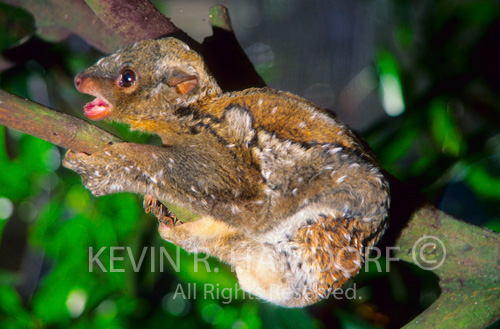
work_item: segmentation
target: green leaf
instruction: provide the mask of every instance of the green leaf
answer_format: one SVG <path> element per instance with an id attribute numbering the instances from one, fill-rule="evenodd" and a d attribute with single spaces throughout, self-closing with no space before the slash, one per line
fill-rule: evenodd
<path id="1" fill-rule="evenodd" d="M 30 236 L 30 243 L 36 246 L 43 247 L 52 245 L 51 244 L 46 241 L 52 241 L 53 236 L 58 228 L 62 216 L 63 210 L 58 200 L 51 200 L 42 208 L 35 224 L 32 228 Z"/>
<path id="2" fill-rule="evenodd" d="M 0 319 L 5 319 L 2 314 L 6 315 L 11 321 L 5 321 L 1 324 L 3 328 L 31 328 L 36 326 L 33 319 L 23 306 L 20 298 L 16 291 L 10 286 L 0 286 Z"/>
<path id="3" fill-rule="evenodd" d="M 380 51 L 377 57 L 377 61 L 376 62 L 378 70 L 380 82 L 380 96 L 384 110 L 390 116 L 399 116 L 404 112 L 405 106 L 400 76 L 397 61 L 391 53 L 387 51 Z"/>
<path id="4" fill-rule="evenodd" d="M 435 99 L 430 105 L 429 114 L 430 124 L 433 137 L 440 148 L 443 154 L 456 157 L 462 154 L 466 148 L 465 141 L 458 125 L 447 103 L 442 99 Z"/>
<path id="5" fill-rule="evenodd" d="M 408 125 L 399 131 L 388 141 L 379 154 L 379 158 L 382 166 L 390 171 L 398 169 L 398 161 L 405 157 L 408 153 L 410 149 L 414 144 L 418 136 L 418 131 Z"/>
<path id="6" fill-rule="evenodd" d="M 142 205 L 138 202 L 139 197 L 131 193 L 122 193 L 120 194 L 112 195 L 100 197 L 96 199 L 94 197 L 90 197 L 95 200 L 97 210 L 101 212 L 102 216 L 106 218 L 113 226 L 113 228 L 116 232 L 117 236 L 123 239 L 127 239 L 136 234 L 141 224 L 140 219 L 143 212 Z"/>
<path id="7" fill-rule="evenodd" d="M 38 193 L 42 186 L 43 181 L 49 173 L 53 172 L 53 166 L 47 159 L 50 153 L 54 146 L 49 143 L 29 135 L 24 134 L 16 131 L 11 131 L 11 135 L 15 142 L 10 144 L 13 148 L 18 147 L 19 154 L 12 160 L 10 160 L 4 147 L 0 148 L 0 166 L 4 172 L 9 174 L 0 175 L 0 196 L 4 196 L 12 200 L 17 201 Z M 5 145 L 5 136 L 6 130 L 2 129 L 2 133 L 0 133 L 0 145 Z"/>
<path id="8" fill-rule="evenodd" d="M 470 166 L 467 171 L 467 175 L 466 180 L 467 184 L 478 194 L 484 197 L 489 198 L 496 199 L 500 199 L 500 178 L 496 175 L 491 174 L 486 167 L 487 162 L 483 162 L 478 164 Z"/>

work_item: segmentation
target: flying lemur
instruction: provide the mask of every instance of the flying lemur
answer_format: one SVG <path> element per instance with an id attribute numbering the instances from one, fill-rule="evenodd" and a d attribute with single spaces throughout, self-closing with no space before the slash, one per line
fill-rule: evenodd
<path id="1" fill-rule="evenodd" d="M 175 38 L 143 41 L 103 59 L 74 78 L 77 90 L 97 98 L 85 106 L 85 115 L 92 120 L 110 120 L 129 124 L 132 129 L 155 134 L 162 138 L 162 146 L 127 143 L 114 143 L 93 154 L 67 152 L 63 165 L 81 174 L 84 185 L 97 196 L 119 192 L 134 192 L 145 196 L 144 208 L 158 217 L 160 237 L 191 252 L 204 252 L 234 266 L 241 288 L 267 301 L 286 307 L 302 307 L 326 298 L 360 270 L 366 252 L 386 230 L 389 202 L 389 187 L 371 151 L 338 119 L 315 105 L 293 94 L 266 88 L 224 93 L 209 72 L 201 56 Z M 178 220 L 164 204 L 170 204 L 190 210 L 198 219 L 191 221 Z"/>

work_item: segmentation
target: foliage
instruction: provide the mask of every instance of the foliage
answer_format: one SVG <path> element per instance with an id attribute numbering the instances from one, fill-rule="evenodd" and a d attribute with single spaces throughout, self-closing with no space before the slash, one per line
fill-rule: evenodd
<path id="1" fill-rule="evenodd" d="M 303 310 L 284 310 L 252 299 L 241 292 L 235 297 L 235 276 L 228 267 L 212 259 L 205 262 L 162 241 L 156 233 L 156 224 L 151 216 L 143 213 L 140 199 L 132 195 L 124 194 L 95 198 L 82 186 L 77 175 L 60 167 L 61 149 L 27 135 L 0 126 L 0 169 L 0 321 L 5 328 L 50 327 L 102 328 L 148 326 L 152 328 L 170 326 L 182 328 L 208 326 L 222 328 L 309 327 L 350 327 L 401 326 L 428 307 L 440 293 L 436 279 L 431 273 L 403 264 L 392 265 L 390 273 L 383 273 L 373 264 L 352 283 L 357 285 L 358 298 L 351 300 L 334 300 Z M 381 46 L 375 62 L 382 95 L 391 91 L 383 86 L 388 81 L 396 81 L 402 96 L 404 111 L 396 117 L 384 120 L 364 134 L 385 168 L 400 179 L 414 183 L 448 211 L 462 218 L 498 231 L 500 227 L 498 204 L 500 198 L 499 159 L 500 132 L 497 124 L 500 108 L 497 60 L 500 54 L 496 37 L 500 31 L 500 7 L 495 1 L 450 1 L 409 3 L 393 2 L 390 6 L 394 12 L 394 39 L 380 39 Z M 73 36 L 63 42 L 51 43 L 35 37 L 35 21 L 26 11 L 0 3 L 0 24 L 2 31 L 0 41 L 0 87 L 13 93 L 77 115 L 86 98 L 71 87 L 72 77 L 103 55 Z M 107 127 L 130 139 L 145 141 L 150 137 L 129 135 L 123 127 Z M 181 265 L 178 272 L 161 250 L 179 260 Z M 184 299 L 175 293 L 195 291 L 199 298 Z M 212 286 L 215 299 L 209 294 L 200 298 Z M 91 259 L 102 249 L 98 262 Z M 161 257 L 165 262 L 162 269 L 159 263 Z M 41 35 L 48 39 L 45 29 Z"/>
<path id="2" fill-rule="evenodd" d="M 495 1 L 437 1 L 410 2 L 394 2 L 392 15 L 394 22 L 394 38 L 383 41 L 377 61 L 377 67 L 380 75 L 393 74 L 401 84 L 405 107 L 403 115 L 385 121 L 373 128 L 372 133 L 366 133 L 368 141 L 377 151 L 380 161 L 387 170 L 401 179 L 414 184 L 437 201 L 443 199 L 444 210 L 459 217 L 493 229 L 498 228 L 498 208 L 494 204 L 499 201 L 494 195 L 500 188 L 498 177 L 500 170 L 498 139 L 500 131 L 498 124 L 500 105 L 497 62 L 500 55 L 500 48 L 495 40 L 500 30 L 500 5 Z M 453 190 L 462 189 L 460 197 L 468 196 L 472 198 L 467 204 L 475 207 L 475 212 L 486 211 L 483 216 L 475 216 L 473 210 L 465 213 L 447 206 L 447 198 L 457 198 Z"/>

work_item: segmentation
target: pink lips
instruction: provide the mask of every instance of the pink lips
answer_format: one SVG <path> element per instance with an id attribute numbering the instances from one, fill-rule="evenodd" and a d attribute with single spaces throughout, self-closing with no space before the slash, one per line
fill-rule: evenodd
<path id="1" fill-rule="evenodd" d="M 109 115 L 112 111 L 112 110 L 108 103 L 107 103 L 103 100 L 101 98 L 97 97 L 95 100 L 85 105 L 84 110 L 85 115 L 90 119 L 95 121 L 103 119 Z"/>

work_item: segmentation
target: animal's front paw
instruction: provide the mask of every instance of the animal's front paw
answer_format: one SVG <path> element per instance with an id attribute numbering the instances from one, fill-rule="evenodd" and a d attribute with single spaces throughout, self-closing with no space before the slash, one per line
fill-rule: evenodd
<path id="1" fill-rule="evenodd" d="M 97 155 L 89 155 L 81 152 L 75 153 L 68 151 L 63 162 L 63 166 L 76 172 L 81 176 L 83 185 L 90 190 L 94 195 L 99 196 L 109 194 L 120 190 L 119 184 L 114 183 L 118 180 L 113 180 L 110 172 L 106 169 L 110 167 L 102 164 L 107 161 L 104 161 Z"/>
<path id="2" fill-rule="evenodd" d="M 80 174 L 81 173 L 85 173 L 86 171 L 84 163 L 86 158 L 90 156 L 89 155 L 85 153 L 79 152 L 75 153 L 70 150 L 66 153 L 64 160 L 63 161 L 63 166 L 74 171 L 75 171 Z"/>

